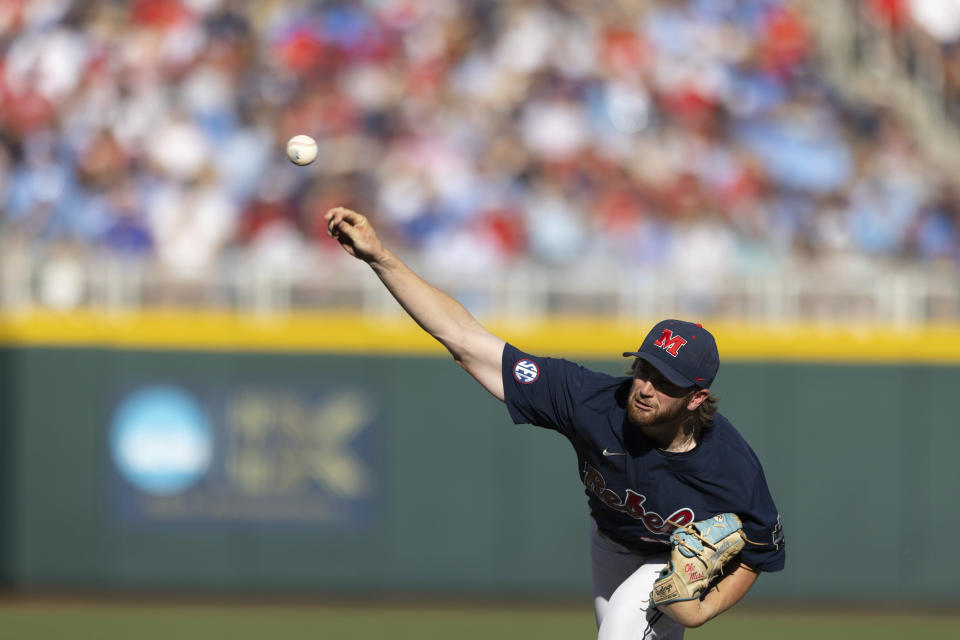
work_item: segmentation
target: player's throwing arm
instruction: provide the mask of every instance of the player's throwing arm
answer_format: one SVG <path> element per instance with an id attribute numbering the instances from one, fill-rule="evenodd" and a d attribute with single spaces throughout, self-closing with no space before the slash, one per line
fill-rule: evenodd
<path id="1" fill-rule="evenodd" d="M 458 302 L 421 278 L 384 246 L 366 216 L 346 208 L 338 207 L 326 212 L 325 218 L 329 235 L 338 241 L 347 253 L 367 263 L 403 308 L 422 328 L 446 347 L 457 363 L 473 376 L 483 387 L 500 400 L 505 400 L 500 364 L 505 342 L 489 332 Z"/>

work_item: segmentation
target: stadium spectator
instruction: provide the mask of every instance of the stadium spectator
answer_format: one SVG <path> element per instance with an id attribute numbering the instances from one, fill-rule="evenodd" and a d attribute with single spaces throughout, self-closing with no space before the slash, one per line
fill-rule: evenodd
<path id="1" fill-rule="evenodd" d="M 799 10 L 788 0 L 651 0 L 644 2 L 411 2 L 407 0 L 266 3 L 213 0 L 140 0 L 131 3 L 36 0 L 5 3 L 0 20 L 0 118 L 2 230 L 25 239 L 16 250 L 76 243 L 92 256 L 103 252 L 157 261 L 182 278 L 199 279 L 238 253 L 279 272 L 307 259 L 338 260 L 317 231 L 316 214 L 335 201 L 377 212 L 381 233 L 437 269 L 477 272 L 522 262 L 598 270 L 611 260 L 674 267 L 677 273 L 708 273 L 717 278 L 781 261 L 830 259 L 837 253 L 958 263 L 957 193 L 932 169 L 891 113 L 851 102 L 822 79 L 812 59 L 813 43 Z M 930 25 L 930 2 L 871 0 L 870 6 L 898 27 L 909 19 Z M 294 133 L 312 134 L 320 144 L 320 160 L 306 171 L 284 161 L 281 144 Z M 946 18 L 935 20 L 940 39 L 955 40 Z"/>

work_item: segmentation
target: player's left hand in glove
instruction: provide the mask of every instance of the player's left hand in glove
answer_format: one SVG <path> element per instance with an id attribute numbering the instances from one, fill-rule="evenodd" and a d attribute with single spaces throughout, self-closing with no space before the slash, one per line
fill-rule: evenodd
<path id="1" fill-rule="evenodd" d="M 730 512 L 679 527 L 671 535 L 672 550 L 670 560 L 654 583 L 651 595 L 651 605 L 658 606 L 698 598 L 721 572 L 724 565 L 743 548 L 746 540 L 739 517 Z"/>

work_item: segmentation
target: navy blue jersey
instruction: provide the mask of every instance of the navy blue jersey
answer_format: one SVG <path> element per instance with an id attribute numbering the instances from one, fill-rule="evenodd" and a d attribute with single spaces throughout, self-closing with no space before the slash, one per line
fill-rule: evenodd
<path id="1" fill-rule="evenodd" d="M 687 453 L 668 453 L 657 448 L 626 420 L 626 401 L 633 378 L 601 374 L 565 360 L 531 356 L 508 344 L 504 349 L 502 367 L 506 403 L 514 423 L 529 423 L 561 432 L 576 449 L 579 476 L 584 485 L 591 513 L 599 528 L 607 537 L 640 554 L 667 551 L 672 528 L 666 520 L 684 524 L 730 511 L 740 516 L 747 537 L 756 544 L 747 544 L 740 555 L 744 563 L 758 571 L 782 570 L 785 561 L 784 540 L 778 512 L 767 486 L 761 464 L 741 435 L 726 418 L 718 413 L 712 427 L 704 430 L 696 447 Z"/>

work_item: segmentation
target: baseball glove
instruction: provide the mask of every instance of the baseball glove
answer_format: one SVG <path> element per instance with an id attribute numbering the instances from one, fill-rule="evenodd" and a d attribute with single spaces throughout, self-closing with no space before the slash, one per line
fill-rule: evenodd
<path id="1" fill-rule="evenodd" d="M 742 530 L 742 523 L 736 514 L 726 513 L 693 523 L 679 526 L 671 536 L 672 550 L 670 560 L 655 582 L 651 594 L 651 602 L 656 606 L 697 598 L 722 571 L 723 566 L 744 547 L 746 539 Z"/>

